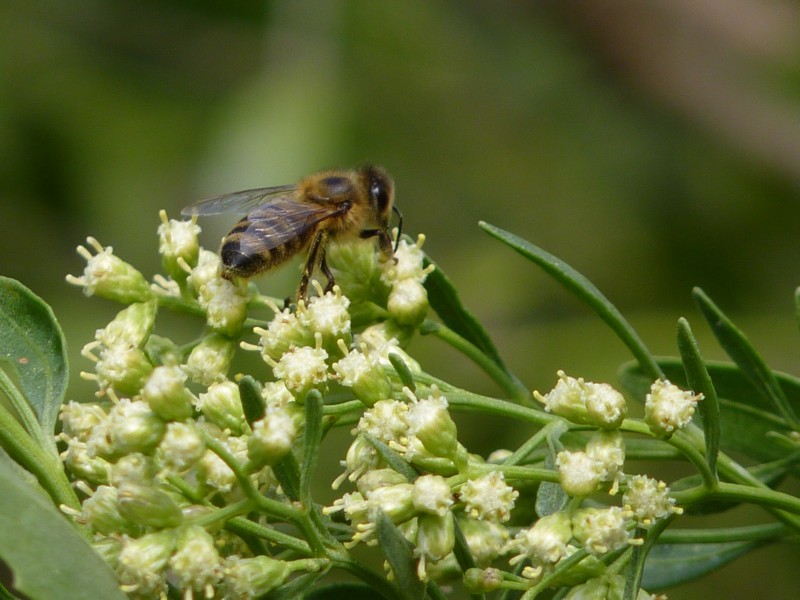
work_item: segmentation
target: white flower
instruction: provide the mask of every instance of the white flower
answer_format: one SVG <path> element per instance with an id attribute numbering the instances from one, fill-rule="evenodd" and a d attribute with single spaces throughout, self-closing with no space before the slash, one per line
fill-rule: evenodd
<path id="1" fill-rule="evenodd" d="M 410 394 L 413 400 L 408 410 L 407 418 L 410 436 L 414 436 L 431 455 L 455 460 L 458 447 L 456 426 L 447 409 L 448 405 L 446 398 L 442 396 L 437 397 L 431 396 L 421 400 Z"/>
<path id="2" fill-rule="evenodd" d="M 205 249 L 200 249 L 197 264 L 191 271 L 187 281 L 198 294 L 203 287 L 212 280 L 217 279 L 221 277 L 222 262 L 218 254 Z"/>
<path id="3" fill-rule="evenodd" d="M 194 425 L 177 422 L 167 423 L 166 431 L 158 446 L 159 455 L 164 466 L 173 471 L 180 472 L 187 470 L 199 461 L 205 453 L 205 443 Z"/>
<path id="4" fill-rule="evenodd" d="M 428 474 L 419 477 L 414 481 L 413 499 L 414 507 L 418 511 L 439 516 L 445 515 L 454 502 L 450 488 L 445 479 L 441 476 Z"/>
<path id="5" fill-rule="evenodd" d="M 274 376 L 283 381 L 289 391 L 302 391 L 323 383 L 327 380 L 327 362 L 328 354 L 323 348 L 303 347 L 293 347 L 282 355 L 280 359 L 273 367 Z"/>
<path id="6" fill-rule="evenodd" d="M 675 431 L 684 427 L 690 422 L 695 410 L 698 401 L 702 399 L 702 394 L 695 394 L 691 392 L 682 390 L 667 380 L 657 380 L 652 385 L 645 401 L 645 421 L 654 434 L 668 437 Z"/>
<path id="7" fill-rule="evenodd" d="M 574 423 L 589 424 L 606 429 L 614 429 L 620 426 L 625 417 L 627 410 L 626 402 L 622 394 L 607 384 L 599 384 L 569 377 L 561 370 L 558 371 L 559 380 L 554 388 L 544 396 L 537 391 L 533 392 L 535 399 L 544 404 L 545 410 L 566 418 Z"/>
<path id="8" fill-rule="evenodd" d="M 630 479 L 623 497 L 623 506 L 632 512 L 640 526 L 649 527 L 658 520 L 670 515 L 683 513 L 682 509 L 675 506 L 675 499 L 669 496 L 669 488 L 666 483 L 643 475 L 637 475 Z"/>
<path id="9" fill-rule="evenodd" d="M 357 426 L 357 431 L 366 433 L 385 443 L 396 442 L 402 445 L 406 441 L 408 433 L 408 426 L 407 415 L 409 408 L 406 403 L 394 400 L 383 400 L 375 403 L 373 407 L 364 411 Z"/>
<path id="10" fill-rule="evenodd" d="M 215 545 L 214 538 L 200 526 L 191 525 L 182 530 L 178 538 L 177 547 L 169 561 L 170 570 L 175 576 L 180 587 L 205 592 L 205 597 L 210 597 L 214 590 L 213 585 L 222 578 L 223 570 L 220 557 Z"/>
<path id="11" fill-rule="evenodd" d="M 348 298 L 343 296 L 339 287 L 335 286 L 333 291 L 311 298 L 306 307 L 305 303 L 302 308 L 298 308 L 298 315 L 301 323 L 311 331 L 318 332 L 326 339 L 342 336 L 350 331 L 350 316 L 348 310 L 350 302 Z"/>
<path id="12" fill-rule="evenodd" d="M 159 243 L 159 252 L 162 256 L 162 262 L 167 272 L 174 277 L 179 276 L 182 269 L 178 262 L 179 258 L 190 268 L 196 264 L 199 250 L 198 235 L 202 229 L 197 225 L 197 217 L 193 216 L 189 221 L 168 220 L 166 211 L 161 210 L 159 215 L 162 222 L 158 229 Z M 183 278 L 187 274 L 183 272 Z"/>
<path id="13" fill-rule="evenodd" d="M 503 522 L 508 520 L 519 493 L 506 484 L 502 472 L 492 471 L 477 478 L 468 480 L 460 489 L 460 496 L 465 505 L 465 513 L 475 519 L 496 521 Z"/>
<path id="14" fill-rule="evenodd" d="M 407 279 L 412 279 L 421 283 L 433 269 L 433 265 L 423 269 L 424 252 L 421 249 L 425 239 L 424 235 L 420 233 L 415 244 L 410 244 L 405 240 L 400 240 L 397 250 L 394 254 L 395 261 L 387 261 L 384 265 L 383 273 L 380 275 L 383 282 L 392 286 L 395 282 Z"/>
<path id="15" fill-rule="evenodd" d="M 185 366 L 185 371 L 194 382 L 208 386 L 214 383 L 224 381 L 235 350 L 234 342 L 218 334 L 209 334 L 191 352 Z"/>
<path id="16" fill-rule="evenodd" d="M 94 295 L 126 304 L 148 300 L 151 296 L 149 285 L 140 272 L 114 255 L 112 247 L 103 247 L 95 238 L 87 237 L 87 244 L 96 251 L 94 256 L 85 246 L 78 246 L 77 253 L 87 261 L 82 277 L 77 277 L 70 275 L 66 277 L 68 283 L 83 287 L 86 296 Z"/>
<path id="17" fill-rule="evenodd" d="M 599 462 L 603 470 L 602 481 L 614 480 L 609 494 L 616 494 L 625 458 L 625 448 L 623 436 L 618 430 L 601 430 L 592 435 L 586 445 L 586 454 L 591 458 Z"/>
<path id="18" fill-rule="evenodd" d="M 514 565 L 526 559 L 530 559 L 534 570 L 533 576 L 538 577 L 544 568 L 552 566 L 571 553 L 569 543 L 573 536 L 570 518 L 565 512 L 558 512 L 539 519 L 532 527 L 521 531 L 506 545 L 505 551 L 515 550 L 519 553 L 509 560 L 509 564 Z"/>
<path id="19" fill-rule="evenodd" d="M 259 465 L 273 465 L 286 455 L 291 449 L 297 435 L 297 429 L 291 416 L 284 407 L 271 406 L 266 409 L 265 417 L 256 421 L 252 425 L 252 434 L 248 440 L 248 455 L 251 461 Z"/>
<path id="20" fill-rule="evenodd" d="M 627 413 L 627 404 L 622 394 L 608 384 L 588 382 L 585 384 L 586 406 L 589 417 L 593 424 L 608 429 L 615 429 L 621 425 Z"/>
<path id="21" fill-rule="evenodd" d="M 240 289 L 231 282 L 222 278 L 210 279 L 199 291 L 199 302 L 206 311 L 206 319 L 209 327 L 223 334 L 232 335 L 238 332 L 247 317 L 247 299 L 242 293 Z"/>
<path id="22" fill-rule="evenodd" d="M 623 547 L 630 542 L 630 533 L 627 528 L 627 513 L 621 507 L 613 506 L 605 509 L 592 508 L 580 509 L 573 515 L 572 522 L 574 536 L 583 546 L 586 551 L 594 555 L 602 555 Z"/>

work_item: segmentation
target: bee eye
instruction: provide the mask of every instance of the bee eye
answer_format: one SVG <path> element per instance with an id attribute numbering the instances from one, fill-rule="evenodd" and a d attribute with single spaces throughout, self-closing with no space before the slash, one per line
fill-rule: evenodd
<path id="1" fill-rule="evenodd" d="M 389 199 L 389 194 L 387 186 L 385 182 L 380 180 L 375 179 L 371 182 L 370 189 L 370 194 L 378 210 L 378 214 L 384 214 L 387 210 Z"/>

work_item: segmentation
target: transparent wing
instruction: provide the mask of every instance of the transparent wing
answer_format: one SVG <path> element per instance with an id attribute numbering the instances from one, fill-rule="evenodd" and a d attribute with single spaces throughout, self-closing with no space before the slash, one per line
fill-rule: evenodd
<path id="1" fill-rule="evenodd" d="M 247 213 L 259 205 L 274 201 L 281 197 L 285 197 L 296 190 L 296 184 L 286 185 L 252 189 L 220 195 L 199 201 L 195 204 L 185 207 L 180 213 L 185 216 L 198 215 L 211 215 L 225 213 Z"/>
<path id="2" fill-rule="evenodd" d="M 258 206 L 248 214 L 246 228 L 242 231 L 243 235 L 238 238 L 243 254 L 254 254 L 275 248 L 294 240 L 307 238 L 312 231 L 322 222 L 343 214 L 349 210 L 347 203 L 332 203 L 322 204 L 298 202 L 289 197 L 283 196 L 269 203 Z"/>

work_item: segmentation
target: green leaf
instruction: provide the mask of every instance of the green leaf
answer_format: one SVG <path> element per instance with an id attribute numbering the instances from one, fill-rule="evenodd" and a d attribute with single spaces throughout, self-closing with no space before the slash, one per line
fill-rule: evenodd
<path id="1" fill-rule="evenodd" d="M 245 375 L 238 381 L 238 386 L 244 414 L 248 424 L 252 425 L 256 421 L 264 417 L 265 411 L 265 402 L 262 396 L 259 384 L 251 375 Z"/>
<path id="2" fill-rule="evenodd" d="M 646 589 L 662 589 L 688 582 L 699 578 L 722 567 L 758 546 L 760 542 L 746 542 L 681 544 L 657 544 L 650 551 L 645 565 L 642 585 Z"/>
<path id="3" fill-rule="evenodd" d="M 271 468 L 283 491 L 290 500 L 295 501 L 300 500 L 300 467 L 296 458 L 293 452 L 289 452 L 277 463 Z"/>
<path id="4" fill-rule="evenodd" d="M 52 436 L 60 406 L 63 401 L 68 379 L 68 366 L 64 336 L 51 308 L 40 298 L 16 280 L 0 276 L 0 361 L 5 362 L 7 370 L 14 376 L 26 398 L 35 411 L 43 432 L 48 436 Z"/>
<path id="5" fill-rule="evenodd" d="M 619 311 L 588 279 L 566 263 L 542 249 L 519 237 L 487 223 L 481 221 L 479 225 L 487 232 L 542 268 L 548 274 L 583 301 L 603 320 L 630 350 L 633 355 L 653 380 L 660 378 L 662 374 L 652 355 L 636 332 Z"/>
<path id="6" fill-rule="evenodd" d="M 569 502 L 569 497 L 559 483 L 544 481 L 538 486 L 535 505 L 536 514 L 541 518 L 558 512 L 566 507 Z M 568 430 L 568 426 L 562 421 L 558 421 L 548 433 L 547 438 L 547 451 L 544 464 L 544 468 L 556 470 L 555 457 L 562 447 L 560 440 L 561 436 Z"/>
<path id="7" fill-rule="evenodd" d="M 478 348 L 497 365 L 507 372 L 506 368 L 489 335 L 474 315 L 463 306 L 455 287 L 439 266 L 426 256 L 425 261 L 425 266 L 434 265 L 435 269 L 428 275 L 424 283 L 428 296 L 429 304 L 446 325 Z"/>
<path id="8" fill-rule="evenodd" d="M 711 300 L 701 289 L 695 288 L 692 294 L 720 344 L 731 358 L 740 368 L 756 389 L 759 395 L 769 400 L 777 411 L 794 430 L 800 429 L 800 422 L 797 417 L 797 413 L 793 410 L 773 373 L 746 337 L 732 322 Z"/>
<path id="9" fill-rule="evenodd" d="M 368 434 L 362 434 L 367 442 L 374 447 L 379 456 L 386 462 L 388 466 L 405 477 L 410 482 L 415 481 L 419 475 L 413 467 L 396 452 L 383 442 Z"/>
<path id="10" fill-rule="evenodd" d="M 477 567 L 466 539 L 457 519 L 454 519 L 454 527 L 455 539 L 454 554 L 462 572 L 466 572 L 468 569 Z"/>
<path id="11" fill-rule="evenodd" d="M 422 600 L 425 595 L 425 584 L 418 579 L 416 572 L 416 562 L 413 556 L 411 545 L 391 520 L 381 513 L 377 520 L 377 529 L 379 544 L 385 555 L 394 575 L 399 597 L 405 600 Z"/>
<path id="12" fill-rule="evenodd" d="M 707 361 L 705 365 L 713 383 L 720 406 L 720 449 L 727 453 L 740 452 L 759 462 L 774 461 L 786 457 L 786 447 L 770 432 L 788 434 L 792 429 L 786 422 L 774 413 L 771 402 L 759 394 L 753 384 L 735 364 Z M 650 376 L 643 373 L 639 365 L 633 362 L 624 364 L 619 372 L 622 386 L 634 399 L 643 402 L 652 382 Z M 677 358 L 659 358 L 658 363 L 667 378 L 678 386 L 689 388 L 683 364 Z M 776 372 L 774 376 L 789 403 L 800 408 L 800 380 L 790 375 Z M 795 474 L 800 475 L 800 470 L 794 465 L 787 467 Z"/>
<path id="13" fill-rule="evenodd" d="M 61 600 L 96 598 L 124 600 L 125 596 L 119 589 L 116 579 L 108 566 L 60 512 L 37 490 L 24 481 L 5 459 L 0 462 L 0 555 L 13 572 L 13 588 L 31 598 L 57 598 Z"/>
<path id="14" fill-rule="evenodd" d="M 409 388 L 412 392 L 415 391 L 416 387 L 413 376 L 408 366 L 399 354 L 390 351 L 388 358 L 403 385 Z"/>
<path id="15" fill-rule="evenodd" d="M 720 415 L 719 402 L 712 382 L 689 324 L 687 320 L 680 318 L 678 326 L 678 347 L 681 354 L 688 385 L 694 392 L 703 394 L 703 399 L 699 404 L 699 408 L 703 421 L 706 456 L 706 460 L 712 473 L 716 474 L 716 464 L 719 452 L 720 438 Z"/>

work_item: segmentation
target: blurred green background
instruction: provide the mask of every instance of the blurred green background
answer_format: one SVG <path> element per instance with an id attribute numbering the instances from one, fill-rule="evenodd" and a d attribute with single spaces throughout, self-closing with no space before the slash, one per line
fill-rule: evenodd
<path id="1" fill-rule="evenodd" d="M 486 325 L 510 365 L 530 387 L 548 391 L 558 370 L 612 383 L 618 365 L 630 356 L 587 310 L 543 274 L 477 229 L 481 218 L 509 230 L 558 255 L 589 277 L 629 318 L 655 353 L 673 355 L 676 318 L 689 317 L 707 357 L 722 358 L 691 302 L 690 288 L 700 285 L 735 319 L 775 368 L 799 372 L 792 293 L 800 280 L 800 201 L 800 6 L 787 0 L 726 2 L 722 0 L 563 2 L 194 1 L 6 0 L 0 6 L 0 274 L 20 279 L 53 305 L 70 341 L 74 383 L 70 398 L 92 393 L 76 374 L 89 366 L 78 350 L 119 308 L 99 300 L 88 300 L 64 282 L 65 273 L 80 274 L 84 266 L 73 250 L 91 234 L 150 276 L 159 270 L 156 234 L 160 207 L 175 217 L 183 206 L 204 197 L 238 189 L 288 183 L 316 170 L 377 161 L 394 175 L 408 234 L 426 233 L 426 248 L 458 287 L 465 302 Z M 765 548 L 700 583 L 672 590 L 671 598 L 762 598 L 767 584 L 772 598 L 793 598 L 800 587 L 797 550 Z M 415 349 L 427 370 L 476 391 L 498 392 L 485 378 L 432 340 L 420 340 Z M 290 267 L 262 280 L 263 290 L 277 297 L 291 293 L 298 276 Z M 204 245 L 215 248 L 234 217 L 204 219 Z"/>

